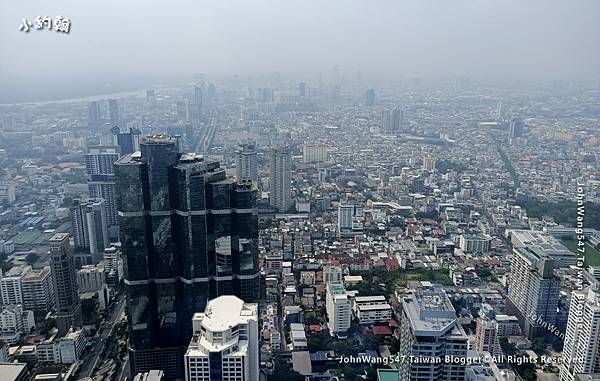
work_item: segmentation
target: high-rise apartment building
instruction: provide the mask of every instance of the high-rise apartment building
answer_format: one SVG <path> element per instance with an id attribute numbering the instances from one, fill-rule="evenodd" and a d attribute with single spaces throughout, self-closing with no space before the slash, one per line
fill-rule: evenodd
<path id="1" fill-rule="evenodd" d="M 63 336 L 68 332 L 71 327 L 80 327 L 82 323 L 82 317 L 76 279 L 76 272 L 75 268 L 72 248 L 69 241 L 69 235 L 66 233 L 57 233 L 50 238 L 50 261 L 56 304 L 56 320 L 59 336 Z"/>
<path id="2" fill-rule="evenodd" d="M 589 288 L 579 291 L 577 290 L 572 293 L 566 330 L 565 335 L 560 376 L 560 381 L 572 381 L 576 380 L 575 376 L 579 374 L 584 375 L 588 375 L 600 373 L 600 296 L 597 291 Z"/>
<path id="3" fill-rule="evenodd" d="M 366 105 L 369 106 L 375 106 L 376 102 L 376 94 L 374 89 L 368 89 L 366 93 Z"/>
<path id="4" fill-rule="evenodd" d="M 288 146 L 275 146 L 271 148 L 270 171 L 270 205 L 279 211 L 284 212 L 288 210 L 292 206 L 291 189 L 291 173 L 292 169 L 291 154 Z"/>
<path id="5" fill-rule="evenodd" d="M 392 134 L 396 133 L 401 132 L 403 123 L 404 111 L 398 108 L 391 109 L 383 109 L 382 114 L 381 128 L 384 132 Z"/>
<path id="6" fill-rule="evenodd" d="M 120 119 L 118 101 L 115 99 L 110 99 L 109 98 L 108 103 L 110 122 L 111 126 L 118 126 L 120 122 Z"/>
<path id="7" fill-rule="evenodd" d="M 119 198 L 119 219 L 128 307 L 130 357 L 133 374 L 154 369 L 163 370 L 168 380 L 183 377 L 183 355 L 192 336 L 191 318 L 195 312 L 204 310 L 208 300 L 221 295 L 237 295 L 248 303 L 258 298 L 258 222 L 256 204 L 256 189 L 250 180 L 235 182 L 216 161 L 206 161 L 201 155 L 179 153 L 177 138 L 165 135 L 154 135 L 145 138 L 141 144 L 141 151 L 121 158 L 115 165 Z"/>
<path id="8" fill-rule="evenodd" d="M 303 163 L 309 163 L 326 162 L 328 159 L 328 146 L 321 144 L 303 144 Z"/>
<path id="9" fill-rule="evenodd" d="M 258 304 L 246 303 L 234 295 L 225 295 L 209 301 L 205 311 L 194 315 L 192 320 L 194 336 L 185 354 L 185 381 L 196 381 L 219 380 L 226 381 L 252 381 L 259 380 L 259 355 Z"/>
<path id="10" fill-rule="evenodd" d="M 326 308 L 328 319 L 327 325 L 331 335 L 344 336 L 351 325 L 352 315 L 352 304 L 350 299 L 346 290 L 341 282 L 330 282 L 326 284 Z"/>
<path id="11" fill-rule="evenodd" d="M 89 250 L 93 262 L 96 263 L 102 260 L 102 256 L 105 248 L 109 247 L 108 229 L 106 207 L 104 199 L 75 199 L 71 208 L 71 218 L 75 241 L 75 246 L 79 248 Z"/>
<path id="12" fill-rule="evenodd" d="M 393 133 L 397 133 L 402 131 L 402 128 L 404 116 L 404 112 L 403 110 L 398 108 L 394 108 L 392 111 L 391 126 L 391 132 Z"/>
<path id="13" fill-rule="evenodd" d="M 3 305 L 16 304 L 23 304 L 23 298 L 22 281 L 24 276 L 30 269 L 30 267 L 22 267 L 14 266 L 5 274 L 0 274 L 0 300 Z"/>
<path id="14" fill-rule="evenodd" d="M 55 300 L 54 288 L 52 282 L 52 278 L 49 267 L 42 269 L 29 271 L 22 280 L 23 305 L 25 309 L 43 313 L 51 311 L 54 308 Z"/>
<path id="15" fill-rule="evenodd" d="M 301 98 L 302 97 L 306 96 L 306 83 L 304 82 L 300 82 L 298 85 L 298 94 Z"/>
<path id="16" fill-rule="evenodd" d="M 514 253 L 511 265 L 511 270 L 508 282 L 508 295 L 507 306 L 519 319 L 524 335 L 530 338 L 546 336 L 552 334 L 544 326 L 555 324 L 560 290 L 560 281 L 554 274 L 555 260 L 538 247 L 514 248 Z"/>
<path id="17" fill-rule="evenodd" d="M 398 381 L 415 381 L 419 380 L 438 381 L 463 381 L 465 377 L 465 369 L 464 360 L 467 355 L 468 343 L 468 338 L 456 316 L 456 313 L 446 293 L 441 289 L 433 287 L 429 288 L 418 289 L 402 300 L 402 312 L 400 326 L 401 331 L 398 355 L 402 358 L 409 359 L 413 356 L 418 359 L 428 359 L 427 363 L 412 361 L 401 361 L 398 367 L 399 371 Z M 445 356 L 450 356 L 458 361 L 447 361 Z"/>
<path id="18" fill-rule="evenodd" d="M 257 162 L 257 153 L 256 146 L 253 142 L 248 143 L 240 144 L 238 148 L 235 152 L 236 172 L 236 180 L 248 179 L 256 182 L 258 181 Z"/>
<path id="19" fill-rule="evenodd" d="M 524 124 L 522 120 L 518 117 L 514 117 L 510 120 L 509 125 L 509 139 L 511 139 L 518 138 L 523 136 L 524 128 Z"/>
<path id="20" fill-rule="evenodd" d="M 102 119 L 100 107 L 100 103 L 97 101 L 93 101 L 88 104 L 88 124 L 93 125 L 97 125 L 101 120 Z"/>
<path id="21" fill-rule="evenodd" d="M 389 133 L 392 129 L 392 115 L 391 110 L 387 109 L 383 109 L 385 110 L 382 110 L 381 119 L 381 128 L 382 132 L 384 132 Z"/>
<path id="22" fill-rule="evenodd" d="M 109 235 L 111 237 L 117 237 L 118 232 L 117 209 L 117 201 L 116 186 L 114 172 L 114 163 L 119 159 L 119 147 L 115 146 L 93 146 L 88 148 L 88 152 L 85 154 L 84 159 L 89 192 L 91 197 L 98 199 L 102 199 L 105 201 L 106 217 Z"/>
<path id="23" fill-rule="evenodd" d="M 156 101 L 156 94 L 154 89 L 147 89 L 146 92 L 146 103 L 149 104 L 154 104 Z"/>

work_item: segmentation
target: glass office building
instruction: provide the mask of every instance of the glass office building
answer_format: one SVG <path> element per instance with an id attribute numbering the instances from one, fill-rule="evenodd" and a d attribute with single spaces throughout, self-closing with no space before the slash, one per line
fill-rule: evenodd
<path id="1" fill-rule="evenodd" d="M 235 182 L 216 161 L 207 161 L 200 155 L 179 153 L 177 139 L 167 135 L 154 135 L 143 139 L 139 151 L 124 157 L 114 164 L 119 196 L 118 213 L 123 254 L 128 307 L 130 355 L 133 374 L 152 369 L 162 369 L 169 380 L 182 377 L 183 355 L 192 336 L 191 320 L 194 313 L 204 311 L 208 300 L 221 295 L 237 295 L 246 302 L 254 302 L 258 297 L 259 268 L 258 263 L 258 226 L 255 185 L 250 181 Z"/>

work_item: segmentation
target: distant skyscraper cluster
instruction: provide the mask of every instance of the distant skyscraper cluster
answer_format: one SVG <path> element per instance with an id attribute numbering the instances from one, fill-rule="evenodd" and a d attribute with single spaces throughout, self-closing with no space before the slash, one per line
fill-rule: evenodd
<path id="1" fill-rule="evenodd" d="M 88 125 L 91 127 L 100 127 L 103 123 L 108 122 L 111 127 L 118 126 L 120 125 L 121 121 L 119 106 L 118 100 L 114 99 L 108 99 L 108 106 L 109 118 L 107 122 L 103 117 L 100 101 L 91 101 L 88 105 Z"/>
<path id="2" fill-rule="evenodd" d="M 402 128 L 404 116 L 404 111 L 398 108 L 391 109 L 393 110 L 387 109 L 382 110 L 382 119 L 381 126 L 384 133 L 396 134 L 402 132 Z"/>
<path id="3" fill-rule="evenodd" d="M 256 208 L 256 190 L 251 181 L 243 180 L 236 182 L 228 178 L 218 162 L 204 160 L 200 155 L 179 153 L 177 141 L 173 136 L 153 135 L 143 139 L 141 151 L 121 158 L 115 165 L 119 198 L 119 216 L 120 234 L 125 264 L 125 282 L 127 293 L 131 363 L 134 373 L 159 368 L 170 378 L 183 376 L 183 356 L 192 336 L 191 320 L 194 313 L 204 310 L 209 299 L 222 295 L 237 295 L 247 302 L 252 302 L 258 298 L 258 224 Z"/>

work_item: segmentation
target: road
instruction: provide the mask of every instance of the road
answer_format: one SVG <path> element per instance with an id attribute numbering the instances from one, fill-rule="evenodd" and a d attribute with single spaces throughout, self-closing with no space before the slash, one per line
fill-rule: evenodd
<path id="1" fill-rule="evenodd" d="M 114 308 L 111 316 L 107 323 L 105 323 L 103 327 L 95 336 L 96 342 L 91 348 L 86 349 L 87 353 L 84 357 L 84 362 L 78 376 L 80 378 L 90 377 L 97 364 L 102 353 L 108 337 L 109 337 L 116 323 L 124 313 L 126 303 L 125 302 L 124 294 L 121 294 L 118 298 L 117 303 Z"/>
<path id="2" fill-rule="evenodd" d="M 119 374 L 116 380 L 118 381 L 122 381 L 126 379 L 130 380 L 130 373 L 129 358 L 127 354 L 119 372 Z"/>

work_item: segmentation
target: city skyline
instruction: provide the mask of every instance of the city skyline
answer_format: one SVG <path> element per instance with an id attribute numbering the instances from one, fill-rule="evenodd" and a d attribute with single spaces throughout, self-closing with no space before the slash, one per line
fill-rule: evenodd
<path id="1" fill-rule="evenodd" d="M 600 55 L 596 50 L 600 28 L 594 17 L 600 10 L 598 2 L 590 0 L 562 1 L 486 1 L 420 2 L 413 0 L 400 2 L 332 1 L 325 3 L 313 1 L 276 2 L 265 0 L 227 2 L 206 1 L 195 5 L 185 0 L 142 9 L 139 1 L 120 4 L 115 13 L 103 7 L 100 2 L 72 3 L 54 3 L 52 8 L 37 0 L 21 4 L 5 5 L 0 13 L 0 52 L 4 55 L 25 56 L 34 51 L 41 56 L 49 56 L 55 48 L 61 51 L 61 59 L 48 60 L 42 67 L 31 61 L 7 60 L 0 63 L 0 81 L 10 85 L 12 92 L 0 92 L 0 103 L 43 101 L 142 89 L 166 83 L 183 84 L 186 79 L 182 73 L 202 72 L 228 82 L 235 73 L 242 79 L 279 75 L 326 81 L 334 80 L 333 67 L 341 67 L 340 78 L 355 79 L 359 73 L 365 83 L 415 78 L 472 78 L 476 80 L 599 80 Z M 20 32 L 17 27 L 23 17 L 32 19 L 45 13 L 68 14 L 72 21 L 72 30 L 67 36 L 45 31 Z M 152 24 L 163 19 L 174 27 L 158 28 Z M 117 28 L 102 28 L 102 20 L 111 19 Z M 82 56 L 88 61 L 82 66 Z"/>
<path id="2" fill-rule="evenodd" d="M 0 109 L 0 380 L 10 381 L 600 381 L 600 21 L 600 0 L 380 0 L 219 0 L 157 2 L 127 1 L 30 1 L 0 5 Z"/>

